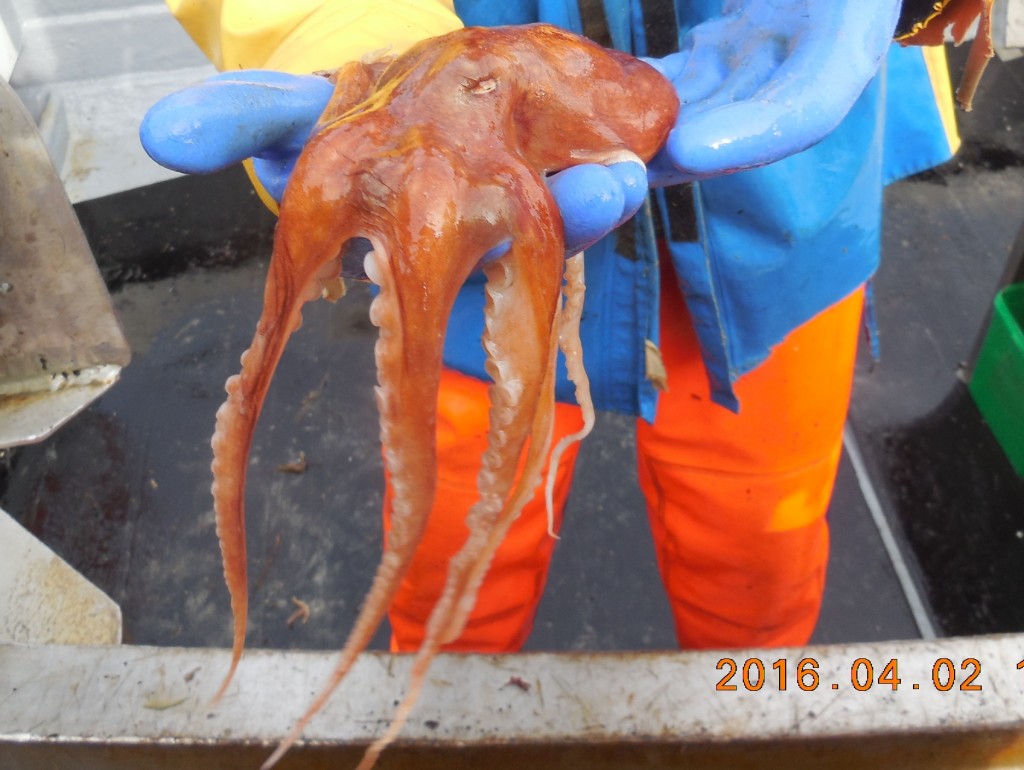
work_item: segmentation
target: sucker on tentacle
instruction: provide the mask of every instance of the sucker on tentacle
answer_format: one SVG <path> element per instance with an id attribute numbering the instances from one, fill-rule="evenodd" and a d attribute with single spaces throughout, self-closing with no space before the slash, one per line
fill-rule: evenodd
<path id="1" fill-rule="evenodd" d="M 429 665 L 441 648 L 461 634 L 488 566 L 509 527 L 540 484 L 547 459 L 551 476 L 566 443 L 585 435 L 594 419 L 580 353 L 579 326 L 583 295 L 582 256 L 565 261 L 561 217 L 544 180 L 546 174 L 582 162 L 651 158 L 667 137 L 679 105 L 670 84 L 646 64 L 548 25 L 462 30 L 421 43 L 388 63 L 348 65 L 338 72 L 336 94 L 299 159 L 282 202 L 261 317 L 239 375 L 230 379 L 214 436 L 213 487 L 218 530 L 235 621 L 231 667 L 214 700 L 221 698 L 237 667 L 244 645 L 247 609 L 243 494 L 247 459 L 260 409 L 289 336 L 300 326 L 302 304 L 321 295 L 343 273 L 358 272 L 381 287 L 369 313 L 380 332 L 375 352 L 379 383 L 376 391 L 393 521 L 374 580 L 328 683 L 263 767 L 271 767 L 299 735 L 347 673 L 378 627 L 421 540 L 436 491 L 436 410 L 445 327 L 458 290 L 493 246 L 511 242 L 507 255 L 482 266 L 487 277 L 484 345 L 491 384 L 490 432 L 478 477 L 479 500 L 467 514 L 468 539 L 449 564 L 448 580 L 432 611 L 413 669 L 409 691 L 388 731 L 368 751 L 361 766 L 367 769 L 400 728 L 413 705 Z M 554 408 L 555 358 L 562 347 L 584 416 L 584 430 L 560 443 L 549 460 Z M 360 272 L 348 263 L 360 238 L 372 244 Z"/>

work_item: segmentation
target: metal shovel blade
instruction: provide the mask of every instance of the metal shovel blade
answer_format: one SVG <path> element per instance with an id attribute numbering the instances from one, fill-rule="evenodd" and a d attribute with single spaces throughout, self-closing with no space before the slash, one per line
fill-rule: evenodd
<path id="1" fill-rule="evenodd" d="M 111 301 L 81 227 L 34 123 L 18 96 L 7 83 L 0 79 L 0 447 L 20 445 L 45 438 L 112 385 L 130 358 L 130 351 L 112 307 Z"/>

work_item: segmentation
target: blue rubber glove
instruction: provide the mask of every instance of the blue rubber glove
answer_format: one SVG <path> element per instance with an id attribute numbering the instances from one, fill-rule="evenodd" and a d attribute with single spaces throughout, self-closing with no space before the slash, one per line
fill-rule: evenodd
<path id="1" fill-rule="evenodd" d="M 251 157 L 261 182 L 273 198 L 279 202 L 298 155 L 308 138 L 310 131 L 333 93 L 333 85 L 324 78 L 310 75 L 297 76 L 278 72 L 253 70 L 218 74 L 199 85 L 168 95 L 149 110 L 140 127 L 140 138 L 147 153 L 159 164 L 180 172 L 194 174 L 213 173 Z"/>
<path id="2" fill-rule="evenodd" d="M 148 154 L 161 165 L 187 174 L 213 173 L 253 156 L 255 172 L 268 193 L 279 202 L 301 149 L 334 90 L 324 77 L 290 75 L 271 71 L 245 71 L 219 74 L 196 86 L 169 95 L 151 108 L 140 126 L 140 139 Z M 573 254 L 592 244 L 633 215 L 642 203 L 647 192 L 647 180 L 641 164 L 625 162 L 606 167 L 594 164 L 578 166 L 551 177 L 550 186 L 563 216 L 567 254 Z M 497 258 L 509 249 L 506 242 L 485 255 L 484 260 Z"/>
<path id="3" fill-rule="evenodd" d="M 815 145 L 838 125 L 877 70 L 892 41 L 901 0 L 726 0 L 723 15 L 693 27 L 683 39 L 680 53 L 649 62 L 673 82 L 682 103 L 677 123 L 665 146 L 647 168 L 651 187 L 709 178 L 734 171 L 766 165 Z"/>
<path id="4" fill-rule="evenodd" d="M 567 253 L 572 254 L 592 244 L 633 215 L 642 202 L 647 186 L 663 186 L 765 165 L 814 145 L 840 122 L 877 69 L 891 42 L 900 0 L 727 0 L 724 15 L 693 27 L 686 36 L 680 53 L 649 62 L 673 82 L 681 101 L 680 117 L 665 146 L 645 170 L 637 164 L 621 163 L 606 167 L 590 164 L 572 168 L 552 177 L 549 183 L 564 220 Z M 271 196 L 280 200 L 297 155 L 332 92 L 324 78 L 258 71 L 221 74 L 198 86 L 173 94 L 152 107 L 139 130 L 145 149 L 160 164 L 189 173 L 210 173 L 252 156 L 256 173 Z M 492 259 L 507 250 L 507 244 L 486 255 Z"/>

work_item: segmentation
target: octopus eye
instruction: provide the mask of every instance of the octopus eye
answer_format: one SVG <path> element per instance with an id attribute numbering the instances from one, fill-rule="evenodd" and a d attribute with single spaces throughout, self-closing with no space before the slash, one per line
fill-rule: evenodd
<path id="1" fill-rule="evenodd" d="M 498 81 L 496 77 L 491 74 L 478 79 L 467 79 L 463 84 L 464 90 L 470 93 L 478 95 L 485 94 L 495 90 L 498 86 Z"/>
<path id="2" fill-rule="evenodd" d="M 366 256 L 373 249 L 371 241 L 364 237 L 357 237 L 347 240 L 341 247 L 341 277 L 356 280 L 369 280 L 364 268 L 364 260 Z"/>

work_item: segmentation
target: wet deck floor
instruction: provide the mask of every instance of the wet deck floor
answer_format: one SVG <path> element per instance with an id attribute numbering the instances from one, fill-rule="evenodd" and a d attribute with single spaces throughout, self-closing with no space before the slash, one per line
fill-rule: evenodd
<path id="1" fill-rule="evenodd" d="M 1015 476 L 956 375 L 969 360 L 1024 216 L 1024 65 L 1017 63 L 990 71 L 971 115 L 960 117 L 967 144 L 957 161 L 888 190 L 883 266 L 875 286 L 883 349 L 881 363 L 860 362 L 850 419 L 851 451 L 844 457 L 831 510 L 832 560 L 816 642 L 862 641 L 1024 630 L 1024 481 Z M 209 489 L 209 438 L 226 377 L 237 370 L 237 355 L 248 345 L 259 309 L 273 223 L 237 171 L 206 179 L 183 179 L 79 205 L 77 210 L 110 285 L 135 354 L 119 385 L 49 441 L 8 453 L 0 503 L 121 604 L 129 643 L 168 645 L 228 645 L 230 612 L 215 539 Z M 253 591 L 250 644 L 285 648 L 335 648 L 352 621 L 379 554 L 379 514 L 382 483 L 372 396 L 374 328 L 366 320 L 367 293 L 358 288 L 340 303 L 308 305 L 302 332 L 293 339 L 265 409 L 253 451 L 249 485 L 249 535 Z M 529 649 L 665 649 L 676 645 L 635 477 L 631 420 L 602 414 L 596 432 L 585 442 L 563 532 Z M 295 597 L 311 606 L 309 623 L 288 625 Z M 310 465 L 303 475 L 279 470 L 304 454 Z"/>

